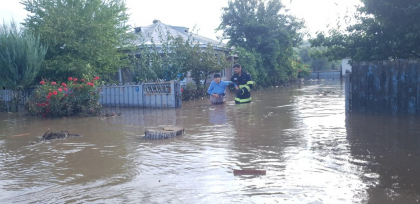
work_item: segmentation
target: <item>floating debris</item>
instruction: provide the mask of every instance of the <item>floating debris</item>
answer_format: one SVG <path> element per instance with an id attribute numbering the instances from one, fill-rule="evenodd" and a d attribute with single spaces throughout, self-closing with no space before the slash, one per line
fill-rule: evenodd
<path id="1" fill-rule="evenodd" d="M 31 144 L 35 144 L 43 141 L 55 139 L 63 139 L 69 137 L 80 137 L 83 135 L 77 134 L 69 134 L 69 132 L 64 130 L 60 131 L 50 131 L 48 128 L 47 132 L 45 132 L 43 136 L 36 141 L 35 142 L 31 142 Z"/>
<path id="2" fill-rule="evenodd" d="M 184 134 L 184 129 L 179 127 L 166 126 L 166 127 L 155 129 L 147 129 L 145 132 L 145 138 L 150 139 L 165 139 L 177 136 L 180 136 Z"/>

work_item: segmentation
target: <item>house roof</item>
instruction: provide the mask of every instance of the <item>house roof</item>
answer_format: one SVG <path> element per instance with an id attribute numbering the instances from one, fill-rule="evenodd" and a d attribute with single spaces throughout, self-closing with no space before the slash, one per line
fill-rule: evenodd
<path id="1" fill-rule="evenodd" d="M 227 45 L 220 42 L 200 35 L 189 32 L 189 28 L 180 26 L 174 26 L 168 25 L 163 23 L 158 20 L 154 20 L 152 25 L 146 26 L 136 27 L 133 32 L 135 36 L 134 45 L 139 46 L 143 44 L 150 45 L 152 44 L 152 40 L 156 47 L 160 47 L 163 43 L 162 41 L 166 39 L 168 34 L 172 36 L 178 36 L 182 37 L 185 41 L 189 39 L 189 36 L 193 38 L 194 43 L 199 43 L 201 47 L 206 47 L 208 43 L 212 44 L 215 49 L 222 49 Z"/>

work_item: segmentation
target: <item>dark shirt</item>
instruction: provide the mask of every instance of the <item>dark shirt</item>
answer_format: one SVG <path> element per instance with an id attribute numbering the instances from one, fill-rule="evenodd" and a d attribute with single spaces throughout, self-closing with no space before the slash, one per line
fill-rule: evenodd
<path id="1" fill-rule="evenodd" d="M 242 70 L 240 77 L 238 74 L 234 74 L 231 78 L 231 81 L 235 83 L 239 88 L 244 90 L 242 94 L 236 94 L 236 97 L 240 99 L 247 99 L 251 97 L 250 89 L 254 88 L 253 87 L 253 82 L 251 78 L 251 75 L 243 71 Z M 237 101 L 236 98 L 235 100 Z"/>

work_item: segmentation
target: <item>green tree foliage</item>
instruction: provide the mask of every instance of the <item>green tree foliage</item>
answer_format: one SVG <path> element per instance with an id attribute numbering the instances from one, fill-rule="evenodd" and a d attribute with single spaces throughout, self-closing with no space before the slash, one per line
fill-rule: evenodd
<path id="1" fill-rule="evenodd" d="M 235 52 L 237 52 L 238 58 L 237 62 L 240 62 L 242 68 L 248 72 L 250 74 L 251 74 L 252 78 L 255 83 L 255 84 L 260 85 L 264 84 L 264 79 L 267 79 L 268 74 L 266 69 L 261 69 L 263 66 L 261 55 L 254 50 L 252 51 L 247 51 L 245 48 L 239 47 L 235 49 Z"/>
<path id="2" fill-rule="evenodd" d="M 31 31 L 41 37 L 41 42 L 49 46 L 44 65 L 39 77 L 53 78 L 62 82 L 68 76 L 78 77 L 80 78 L 84 75 L 99 75 L 109 79 L 111 74 L 115 74 L 119 68 L 123 68 L 128 67 L 129 63 L 127 52 L 120 51 L 123 49 L 129 49 L 129 40 L 130 36 L 127 32 L 129 28 L 126 24 L 128 17 L 124 0 L 22 0 L 25 9 L 31 13 L 25 21 L 24 25 Z"/>
<path id="3" fill-rule="evenodd" d="M 339 70 L 340 68 L 340 64 L 341 62 L 337 60 L 331 61 L 329 61 L 326 57 L 319 54 L 321 52 L 325 51 L 326 49 L 327 48 L 313 47 L 306 46 L 302 46 L 298 48 L 297 49 L 300 61 L 305 65 L 307 65 L 308 69 L 309 69 L 313 71 L 320 71 Z"/>
<path id="4" fill-rule="evenodd" d="M 11 22 L 10 27 L 4 23 L 0 28 L 0 84 L 6 88 L 14 91 L 23 89 L 32 84 L 34 79 L 38 73 L 45 56 L 47 49 L 45 46 L 41 45 L 39 38 L 34 36 L 25 30 L 18 28 L 14 22 Z"/>
<path id="5" fill-rule="evenodd" d="M 353 25 L 348 25 L 345 32 L 340 31 L 339 28 L 331 29 L 328 36 L 323 33 L 318 33 L 317 37 L 311 40 L 312 46 L 324 46 L 328 48 L 323 54 L 331 59 L 341 59 L 345 57 L 350 57 L 356 61 L 362 61 L 383 60 L 401 58 L 409 59 L 420 58 L 420 3 L 416 0 L 406 0 L 402 1 L 396 0 L 361 0 L 364 5 L 359 7 L 357 12 L 353 17 L 358 21 Z"/>
<path id="6" fill-rule="evenodd" d="M 223 30 L 224 38 L 229 40 L 228 44 L 237 47 L 243 47 L 248 54 L 253 54 L 257 61 L 263 62 L 258 64 L 253 69 L 257 72 L 257 76 L 262 78 L 257 80 L 264 83 L 260 85 L 266 86 L 283 83 L 292 78 L 294 70 L 292 57 L 294 53 L 293 47 L 297 46 L 302 40 L 303 35 L 298 32 L 303 27 L 303 23 L 292 16 L 280 13 L 284 7 L 279 0 L 271 0 L 267 1 L 259 0 L 236 0 L 228 2 L 228 7 L 223 8 L 222 21 L 217 30 Z M 243 66 L 246 70 L 249 68 Z"/>
<path id="7" fill-rule="evenodd" d="M 169 33 L 163 34 L 159 32 L 159 37 L 158 41 L 163 43 L 157 47 L 152 37 L 150 44 L 143 41 L 139 47 L 139 54 L 136 56 L 131 58 L 133 66 L 134 76 L 134 81 L 138 82 L 166 80 L 167 81 L 177 79 L 179 75 L 182 71 L 178 63 L 180 57 L 176 57 L 177 53 L 173 51 L 178 46 L 182 46 L 182 43 L 178 43 L 176 37 L 174 37 Z M 143 36 L 141 39 L 145 39 Z M 182 75 L 180 78 L 183 79 Z"/>
<path id="8" fill-rule="evenodd" d="M 211 74 L 219 72 L 227 66 L 226 58 L 223 51 L 216 51 L 211 43 L 205 46 L 203 46 L 194 40 L 193 36 L 191 36 L 186 40 L 179 36 L 172 36 L 169 32 L 164 35 L 160 34 L 159 37 L 159 42 L 163 42 L 159 47 L 153 41 L 148 45 L 144 41 L 140 47 L 140 55 L 133 59 L 135 75 L 135 80 L 139 82 L 148 81 L 166 80 L 166 81 L 179 78 L 182 80 L 189 73 L 199 89 L 201 82 L 206 83 L 207 78 Z"/>
<path id="9" fill-rule="evenodd" d="M 226 58 L 223 52 L 216 52 L 214 48 L 211 44 L 207 44 L 206 48 L 202 48 L 199 43 L 193 44 L 192 45 L 192 41 L 188 41 L 184 43 L 179 43 L 181 49 L 177 49 L 177 53 L 178 63 L 182 69 L 184 74 L 190 73 L 191 77 L 197 86 L 197 88 L 200 88 L 201 84 L 206 84 L 208 76 L 215 73 L 219 72 L 227 66 Z"/>

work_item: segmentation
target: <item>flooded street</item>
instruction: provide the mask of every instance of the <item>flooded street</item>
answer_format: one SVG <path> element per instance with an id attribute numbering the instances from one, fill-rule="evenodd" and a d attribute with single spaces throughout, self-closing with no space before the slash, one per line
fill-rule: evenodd
<path id="1" fill-rule="evenodd" d="M 392 116 L 345 113 L 344 87 L 339 80 L 327 83 L 308 82 L 288 87 L 279 87 L 256 92 L 252 94 L 253 103 L 235 105 L 231 95 L 226 105 L 210 105 L 208 100 L 184 102 L 182 108 L 157 110 L 145 109 L 122 109 L 122 116 L 104 117 L 43 119 L 19 114 L 0 113 L 0 203 L 306 203 L 416 203 L 420 198 L 420 116 Z M 145 129 L 164 125 L 179 126 L 185 128 L 185 135 L 165 140 L 150 140 L 142 139 Z M 28 144 L 44 134 L 48 128 L 54 131 L 64 130 L 84 136 L 51 141 L 34 145 Z M 233 176 L 233 169 L 255 169 L 266 170 L 266 175 L 253 175 Z"/>

